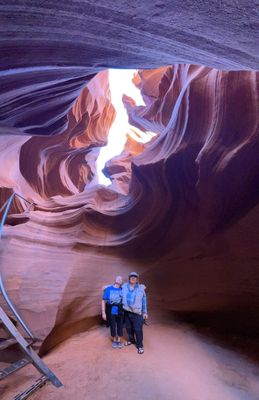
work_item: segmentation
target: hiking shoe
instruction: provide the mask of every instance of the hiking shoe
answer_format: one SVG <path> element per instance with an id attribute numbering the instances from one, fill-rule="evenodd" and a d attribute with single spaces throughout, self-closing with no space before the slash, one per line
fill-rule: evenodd
<path id="1" fill-rule="evenodd" d="M 119 342 L 118 341 L 117 348 L 122 349 L 124 347 L 123 343 Z"/>
<path id="2" fill-rule="evenodd" d="M 118 346 L 118 342 L 113 342 L 112 344 L 112 348 L 117 348 Z"/>

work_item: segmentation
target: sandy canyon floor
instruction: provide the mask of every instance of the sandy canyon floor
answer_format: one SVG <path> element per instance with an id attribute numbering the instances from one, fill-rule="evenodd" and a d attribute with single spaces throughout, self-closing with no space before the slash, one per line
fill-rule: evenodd
<path id="1" fill-rule="evenodd" d="M 55 350 L 45 357 L 45 361 L 58 376 L 64 384 L 64 388 L 56 389 L 49 383 L 31 396 L 31 400 L 92 400 L 115 400 L 119 399 L 132 400 L 151 400 L 155 399 L 168 400 L 259 400 L 259 369 L 257 365 L 247 358 L 223 347 L 202 335 L 194 332 L 190 327 L 177 323 L 166 323 L 150 322 L 149 326 L 145 328 L 145 355 L 138 355 L 134 346 L 122 349 L 112 349 L 109 340 L 109 330 L 104 327 L 97 327 L 87 332 L 76 335 L 59 345 Z M 18 393 L 29 386 L 39 375 L 33 367 L 29 366 L 0 383 L 1 400 L 10 400 Z"/>

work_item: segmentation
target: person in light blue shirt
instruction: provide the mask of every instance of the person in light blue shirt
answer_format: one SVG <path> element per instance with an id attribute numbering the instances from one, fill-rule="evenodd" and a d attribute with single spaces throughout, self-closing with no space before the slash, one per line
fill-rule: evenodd
<path id="1" fill-rule="evenodd" d="M 136 344 L 138 350 L 138 354 L 144 354 L 143 341 L 143 326 L 144 320 L 148 319 L 147 308 L 147 303 L 145 289 L 144 285 L 139 284 L 139 275 L 135 272 L 131 272 L 129 276 L 129 282 L 124 284 L 122 287 L 122 303 L 125 315 L 125 323 L 127 332 L 129 339 L 125 344 L 126 345 Z"/>
<path id="2" fill-rule="evenodd" d="M 107 286 L 104 290 L 102 300 L 102 317 L 106 322 L 109 316 L 110 327 L 112 340 L 113 341 L 112 346 L 114 348 L 122 348 L 123 346 L 121 339 L 123 335 L 123 320 L 122 295 L 122 291 L 121 287 L 122 283 L 122 276 L 116 276 L 114 285 Z"/>

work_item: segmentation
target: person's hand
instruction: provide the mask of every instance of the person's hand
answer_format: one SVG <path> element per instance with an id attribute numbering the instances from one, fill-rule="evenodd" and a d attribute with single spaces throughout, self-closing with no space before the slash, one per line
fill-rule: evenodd
<path id="1" fill-rule="evenodd" d="M 143 314 L 143 319 L 146 320 L 148 319 L 148 314 L 146 313 Z"/>
<path id="2" fill-rule="evenodd" d="M 107 320 L 106 313 L 104 311 L 102 314 L 103 321 L 104 319 L 106 321 Z"/>

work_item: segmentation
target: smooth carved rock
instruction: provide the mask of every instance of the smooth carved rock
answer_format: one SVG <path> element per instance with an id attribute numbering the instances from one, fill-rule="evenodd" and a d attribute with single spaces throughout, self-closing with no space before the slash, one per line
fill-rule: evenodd
<path id="1" fill-rule="evenodd" d="M 231 326 L 249 332 L 258 328 L 259 297 L 258 292 L 258 208 L 259 190 L 258 93 L 257 54 L 255 2 L 226 4 L 176 1 L 171 3 L 141 1 L 137 5 L 107 1 L 103 2 L 46 2 L 0 3 L 1 28 L 0 115 L 0 198 L 2 204 L 14 190 L 38 204 L 26 219 L 20 214 L 26 205 L 16 199 L 5 227 L 1 250 L 1 268 L 11 297 L 34 332 L 44 340 L 42 351 L 46 351 L 62 339 L 95 323 L 100 311 L 100 290 L 120 272 L 126 280 L 129 271 L 138 269 L 148 288 L 150 306 L 191 314 L 200 313 L 220 317 L 220 323 L 225 327 L 227 317 Z M 106 164 L 105 173 L 111 177 L 112 185 L 108 188 L 97 185 L 95 162 L 101 146 L 105 145 L 116 112 L 111 104 L 106 67 L 142 68 L 134 81 L 143 94 L 146 106 L 136 107 L 134 101 L 124 95 L 124 102 L 132 125 L 158 135 L 147 145 L 134 144 L 129 137 L 123 153 Z"/>
<path id="2" fill-rule="evenodd" d="M 154 2 L 146 0 L 139 2 L 103 1 L 61 1 L 47 0 L 43 2 L 25 0 L 22 4 L 14 0 L 8 2 L 0 0 L 1 35 L 0 45 L 1 57 L 0 84 L 0 122 L 6 126 L 19 128 L 21 133 L 41 135 L 50 135 L 62 133 L 67 127 L 67 113 L 83 87 L 98 71 L 111 67 L 132 68 L 156 68 L 177 63 L 199 64 L 226 70 L 247 70 L 258 69 L 257 22 L 257 1 L 236 2 L 232 1 L 227 3 L 182 1 L 164 2 Z"/>
<path id="3" fill-rule="evenodd" d="M 18 225 L 5 227 L 1 259 L 1 267 L 12 298 L 38 335 L 45 339 L 43 352 L 62 339 L 93 324 L 100 311 L 100 292 L 103 285 L 112 280 L 115 274 L 122 273 L 125 279 L 131 269 L 140 271 L 150 293 L 149 303 L 170 310 L 181 312 L 225 314 L 230 313 L 239 324 L 238 328 L 253 330 L 259 323 L 258 318 L 251 318 L 252 311 L 259 309 L 259 298 L 256 284 L 258 277 L 257 261 L 259 256 L 256 238 L 258 234 L 258 220 L 259 178 L 256 72 L 224 72 L 206 67 L 179 65 L 151 71 L 139 71 L 136 82 L 145 95 L 147 106 L 136 107 L 128 98 L 124 97 L 131 124 L 156 132 L 157 136 L 150 144 L 134 146 L 129 138 L 122 155 L 107 163 L 106 171 L 114 181 L 110 188 L 95 185 L 94 159 L 90 154 L 105 143 L 110 125 L 114 117 L 114 110 L 110 103 L 106 72 L 96 76 L 93 81 L 82 93 L 68 115 L 68 129 L 62 135 L 46 138 L 18 136 L 7 136 L 11 142 L 2 141 L 2 158 L 8 153 L 13 159 L 7 174 L 3 174 L 1 185 L 10 188 L 1 195 L 6 198 L 11 189 L 18 190 L 37 203 L 36 211 L 31 213 L 29 221 Z"/>

